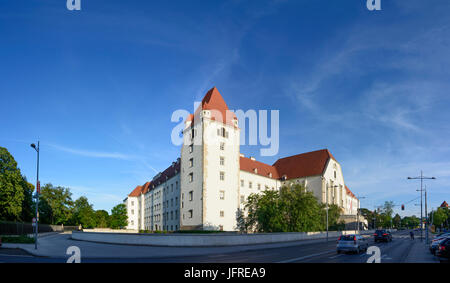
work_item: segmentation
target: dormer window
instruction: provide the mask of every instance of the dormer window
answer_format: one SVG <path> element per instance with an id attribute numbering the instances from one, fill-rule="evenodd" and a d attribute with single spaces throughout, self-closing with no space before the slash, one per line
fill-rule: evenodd
<path id="1" fill-rule="evenodd" d="M 268 174 L 271 179 L 272 177 L 272 173 L 270 173 Z"/>
<path id="2" fill-rule="evenodd" d="M 283 175 L 282 178 L 283 182 L 284 181 L 287 179 L 287 175 Z"/>
<path id="3" fill-rule="evenodd" d="M 256 175 L 258 173 L 258 169 L 256 168 L 253 169 L 253 170 Z"/>

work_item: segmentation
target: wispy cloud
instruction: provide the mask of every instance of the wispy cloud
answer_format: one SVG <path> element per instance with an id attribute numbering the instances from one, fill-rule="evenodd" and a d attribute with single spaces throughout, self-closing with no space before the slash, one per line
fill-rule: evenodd
<path id="1" fill-rule="evenodd" d="M 49 146 L 57 150 L 65 152 L 76 155 L 94 158 L 109 158 L 113 159 L 132 160 L 140 158 L 137 156 L 120 153 L 114 152 L 110 152 L 92 151 L 79 149 L 71 148 L 54 144 L 46 144 Z"/>

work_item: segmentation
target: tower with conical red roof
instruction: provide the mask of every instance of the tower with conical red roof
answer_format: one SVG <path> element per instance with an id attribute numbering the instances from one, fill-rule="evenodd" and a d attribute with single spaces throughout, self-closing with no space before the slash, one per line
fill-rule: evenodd
<path id="1" fill-rule="evenodd" d="M 239 193 L 237 189 L 239 185 L 239 150 L 240 132 L 236 115 L 228 107 L 219 91 L 214 87 L 208 91 L 195 112 L 187 117 L 183 135 L 183 144 L 181 152 L 181 192 L 180 225 L 181 229 L 193 229 L 236 230 L 236 212 L 239 206 Z"/>

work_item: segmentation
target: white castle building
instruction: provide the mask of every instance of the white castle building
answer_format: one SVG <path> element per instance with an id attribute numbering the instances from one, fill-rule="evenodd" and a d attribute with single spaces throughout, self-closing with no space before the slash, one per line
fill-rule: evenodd
<path id="1" fill-rule="evenodd" d="M 316 196 L 320 202 L 339 205 L 343 215 L 355 215 L 360 202 L 345 184 L 340 164 L 327 149 L 310 152 L 279 159 L 271 166 L 240 154 L 240 130 L 236 116 L 228 108 L 218 89 L 214 88 L 208 91 L 197 110 L 186 118 L 181 152 L 181 156 L 164 171 L 158 174 L 150 181 L 141 186 L 137 186 L 124 201 L 128 215 L 128 229 L 141 230 L 164 230 L 168 231 L 185 230 L 217 230 L 232 231 L 237 230 L 237 216 L 239 209 L 243 209 L 248 196 L 253 193 L 261 193 L 266 190 L 277 190 L 286 185 L 297 183 L 303 185 Z"/>

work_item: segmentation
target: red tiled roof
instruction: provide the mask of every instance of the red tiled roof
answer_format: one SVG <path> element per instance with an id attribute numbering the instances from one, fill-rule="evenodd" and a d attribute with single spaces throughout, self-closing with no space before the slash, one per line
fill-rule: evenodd
<path id="1" fill-rule="evenodd" d="M 323 174 L 327 163 L 330 158 L 336 160 L 333 155 L 326 149 L 316 151 L 300 154 L 284 158 L 277 160 L 273 165 L 276 169 L 280 177 L 286 176 L 287 179 L 291 179 L 304 177 L 311 176 L 319 175 Z"/>
<path id="2" fill-rule="evenodd" d="M 356 198 L 356 197 L 346 185 L 345 187 L 347 194 L 355 198 Z"/>
<path id="3" fill-rule="evenodd" d="M 269 174 L 272 173 L 272 177 L 271 178 L 276 179 L 280 178 L 279 177 L 278 173 L 275 167 L 272 166 L 249 158 L 243 157 L 241 155 L 240 160 L 240 170 L 246 171 L 255 174 L 270 178 Z M 257 169 L 257 173 L 256 174 L 254 170 L 255 168 Z"/>
<path id="4" fill-rule="evenodd" d="M 236 116 L 233 112 L 229 111 L 229 109 L 221 94 L 219 92 L 216 87 L 214 87 L 208 91 L 205 96 L 202 100 L 201 105 L 198 107 L 193 115 L 191 114 L 187 117 L 186 121 L 193 121 L 198 118 L 201 110 L 211 110 L 211 119 L 224 122 L 224 123 L 229 125 L 234 126 L 234 120 L 238 120 Z"/>
<path id="5" fill-rule="evenodd" d="M 142 186 L 138 186 L 128 195 L 131 197 L 135 197 L 139 196 L 142 192 Z"/>
<path id="6" fill-rule="evenodd" d="M 445 200 L 441 205 L 440 207 L 447 207 L 447 209 L 449 205 L 448 204 Z"/>

